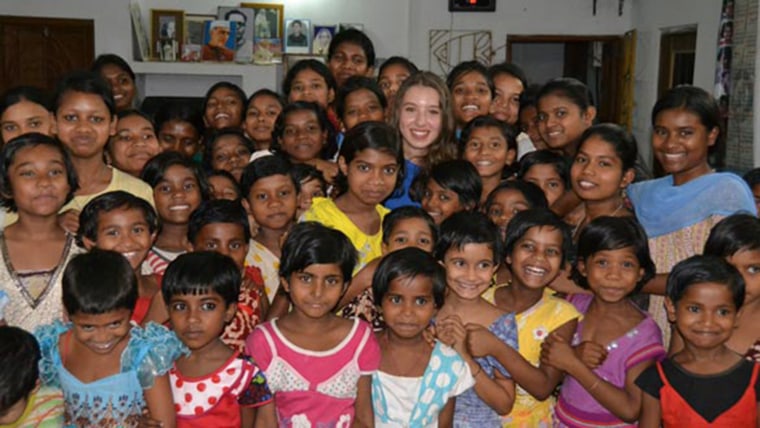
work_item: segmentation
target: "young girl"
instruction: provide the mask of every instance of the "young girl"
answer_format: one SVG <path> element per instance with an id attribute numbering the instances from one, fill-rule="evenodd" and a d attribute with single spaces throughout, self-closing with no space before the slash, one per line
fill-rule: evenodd
<path id="1" fill-rule="evenodd" d="M 429 252 L 413 247 L 392 252 L 382 260 L 374 274 L 372 285 L 375 300 L 381 308 L 387 327 L 377 334 L 381 355 L 379 370 L 372 376 L 373 403 L 376 427 L 406 426 L 423 427 L 452 426 L 455 397 L 473 386 L 471 366 L 477 370 L 477 364 L 466 351 L 466 347 L 461 347 L 463 354 L 459 356 L 455 350 L 437 341 L 432 349 L 423 334 L 430 324 L 438 308 L 443 305 L 446 288 L 445 272 Z"/>
<path id="2" fill-rule="evenodd" d="M 742 211 L 754 212 L 755 206 L 752 194 L 745 182 L 739 177 L 731 173 L 714 173 L 708 162 L 708 149 L 716 143 L 721 134 L 719 109 L 715 100 L 704 90 L 691 86 L 679 86 L 670 90 L 655 104 L 652 114 L 653 133 L 652 138 L 653 154 L 669 176 L 634 184 L 628 187 L 627 193 L 634 207 L 636 215 L 649 236 L 649 243 L 658 274 L 644 291 L 659 294 L 664 294 L 666 275 L 677 262 L 695 254 L 701 253 L 710 230 L 723 217 Z M 649 310 L 664 332 L 665 344 L 669 343 L 670 331 L 661 296 L 650 296 Z"/>
<path id="3" fill-rule="evenodd" d="M 138 298 L 132 314 L 132 320 L 139 324 L 143 324 L 154 296 L 159 290 L 158 282 L 155 275 L 143 275 L 141 271 L 142 264 L 146 258 L 155 240 L 158 227 L 158 219 L 154 209 L 145 201 L 123 191 L 115 191 L 98 196 L 86 205 L 80 215 L 80 239 L 87 250 L 98 249 L 117 251 L 127 258 L 135 273 L 138 283 Z"/>
<path id="4" fill-rule="evenodd" d="M 291 173 L 299 184 L 300 191 L 298 198 L 298 208 L 296 214 L 296 218 L 300 218 L 302 214 L 310 208 L 315 197 L 325 197 L 327 194 L 328 185 L 322 173 L 313 166 L 306 164 L 297 164 L 291 166 Z"/>
<path id="5" fill-rule="evenodd" d="M 389 108 L 386 116 L 389 117 L 391 112 L 390 107 L 394 105 L 396 93 L 398 92 L 400 87 L 405 80 L 419 71 L 418 67 L 412 62 L 406 58 L 398 56 L 392 56 L 383 62 L 378 71 L 377 83 L 384 94 L 388 103 Z"/>
<path id="6" fill-rule="evenodd" d="M 285 101 L 280 95 L 273 91 L 268 89 L 260 89 L 252 94 L 247 103 L 247 108 L 243 128 L 248 138 L 254 142 L 256 150 L 266 150 L 270 148 L 272 144 L 272 133 L 274 129 L 275 121 L 285 105 Z"/>
<path id="7" fill-rule="evenodd" d="M 518 387 L 514 407 L 511 413 L 503 418 L 503 426 L 526 427 L 550 427 L 552 422 L 552 410 L 554 403 L 552 393 L 562 378 L 562 371 L 539 363 L 541 345 L 548 335 L 553 333 L 567 341 L 573 336 L 580 314 L 570 303 L 546 293 L 547 287 L 559 274 L 572 245 L 568 227 L 555 215 L 546 209 L 522 211 L 513 218 L 508 227 L 505 245 L 506 260 L 511 280 L 507 285 L 488 289 L 482 296 L 507 313 L 515 313 L 518 330 L 519 351 L 509 348 L 503 348 L 502 353 L 496 356 L 501 363 L 511 374 Z"/>
<path id="8" fill-rule="evenodd" d="M 135 74 L 127 62 L 119 56 L 114 54 L 101 54 L 96 58 L 91 67 L 91 71 L 95 72 L 101 75 L 109 84 L 114 97 L 115 105 L 117 112 L 131 109 L 135 107 L 136 103 L 137 94 L 135 82 Z"/>
<path id="9" fill-rule="evenodd" d="M 257 408 L 274 406 L 272 396 L 263 373 L 252 360 L 224 344 L 219 337 L 236 312 L 241 281 L 240 270 L 230 258 L 217 253 L 206 251 L 181 255 L 168 266 L 162 286 L 162 293 L 168 309 L 170 322 L 179 339 L 188 347 L 190 353 L 177 359 L 169 373 L 179 427 L 217 426 L 253 427 Z"/>
<path id="10" fill-rule="evenodd" d="M 502 244 L 495 226 L 481 212 L 462 212 L 454 215 L 442 224 L 440 238 L 435 248 L 436 259 L 445 267 L 448 292 L 445 303 L 439 311 L 435 325 L 438 337 L 441 341 L 460 350 L 467 349 L 469 354 L 476 358 L 477 366 L 471 367 L 476 384 L 456 399 L 453 427 L 466 426 L 496 427 L 501 425 L 501 416 L 510 413 L 515 400 L 515 385 L 508 373 L 495 357 L 504 351 L 504 347 L 517 348 L 518 337 L 514 314 L 502 312 L 480 296 L 490 286 L 502 253 Z"/>
<path id="11" fill-rule="evenodd" d="M 10 325 L 17 326 L 29 331 L 40 325 L 52 322 L 63 317 L 61 302 L 61 275 L 70 258 L 78 252 L 74 239 L 57 222 L 57 212 L 71 199 L 78 184 L 76 173 L 69 156 L 60 143 L 50 137 L 35 132 L 15 138 L 0 150 L 0 194 L 2 206 L 10 211 L 18 213 L 18 220 L 0 232 L 0 290 L 8 294 L 9 302 L 5 310 L 5 321 Z"/>
<path id="12" fill-rule="evenodd" d="M 527 154 L 520 160 L 517 175 L 518 179 L 535 184 L 542 189 L 550 207 L 564 194 L 569 186 L 569 172 L 566 160 L 559 154 L 549 150 L 538 150 Z"/>
<path id="13" fill-rule="evenodd" d="M 32 87 L 21 86 L 12 88 L 0 95 L 0 143 L 4 144 L 16 137 L 25 133 L 36 132 L 52 136 L 55 126 L 55 121 L 53 113 L 50 109 L 49 97 L 39 89 Z"/>
<path id="14" fill-rule="evenodd" d="M 637 156 L 637 146 L 633 136 L 620 126 L 613 124 L 599 124 L 591 127 L 585 131 L 581 137 L 578 149 L 572 164 L 570 171 L 572 189 L 581 200 L 582 218 L 574 223 L 573 239 L 577 239 L 583 227 L 595 218 L 602 216 L 630 216 L 634 215 L 625 207 L 625 202 L 622 194 L 626 188 L 634 179 L 634 166 Z"/>
<path id="15" fill-rule="evenodd" d="M 512 128 L 501 121 L 492 116 L 479 116 L 468 123 L 461 135 L 462 147 L 462 158 L 472 164 L 477 170 L 482 182 L 483 187 L 479 203 L 483 204 L 491 191 L 498 186 L 504 176 L 512 175 L 509 170 L 516 158 L 516 151 L 517 147 L 516 136 Z"/>
<path id="16" fill-rule="evenodd" d="M 79 180 L 79 186 L 73 199 L 61 209 L 60 222 L 67 231 L 74 234 L 78 229 L 78 218 L 80 210 L 94 197 L 110 191 L 123 190 L 142 198 L 152 204 L 152 191 L 146 183 L 119 170 L 108 166 L 104 160 L 104 149 L 110 137 L 115 134 L 117 121 L 114 100 L 107 83 L 97 74 L 85 72 L 74 72 L 65 77 L 58 83 L 54 104 L 57 137 L 69 152 Z"/>
<path id="17" fill-rule="evenodd" d="M 534 84 L 526 87 L 520 98 L 519 120 L 518 124 L 521 131 L 529 137 L 531 144 L 535 150 L 542 150 L 548 148 L 541 135 L 538 129 L 537 96 L 542 86 Z M 518 159 L 522 158 L 523 153 L 518 153 Z"/>
<path id="18" fill-rule="evenodd" d="M 567 158 L 573 158 L 580 142 L 580 138 L 584 131 L 591 126 L 596 115 L 596 109 L 593 105 L 590 92 L 585 84 L 573 78 L 563 78 L 552 79 L 543 86 L 537 96 L 538 128 L 543 139 L 550 149 L 561 152 Z"/>
<path id="19" fill-rule="evenodd" d="M 452 95 L 453 112 L 456 125 L 456 140 L 460 139 L 461 130 L 466 126 L 469 121 L 478 116 L 487 115 L 490 109 L 493 93 L 493 85 L 488 76 L 487 68 L 476 60 L 459 63 L 449 72 L 446 83 Z"/>
<path id="20" fill-rule="evenodd" d="M 251 156 L 255 149 L 253 142 L 245 136 L 241 129 L 233 128 L 226 128 L 211 132 L 211 133 L 205 141 L 203 157 L 203 166 L 205 171 L 220 170 L 228 171 L 239 182 L 243 171 L 248 163 Z"/>
<path id="21" fill-rule="evenodd" d="M 519 212 L 529 209 L 545 209 L 549 207 L 545 196 L 539 187 L 532 183 L 519 180 L 511 180 L 500 183 L 488 196 L 483 206 L 483 210 L 492 222 L 497 225 L 502 239 L 506 239 L 506 230 L 512 218 Z"/>
<path id="22" fill-rule="evenodd" d="M 174 334 L 161 326 L 151 323 L 144 329 L 130 324 L 129 320 L 138 295 L 137 280 L 127 260 L 119 253 L 102 250 L 95 250 L 86 254 L 81 254 L 72 259 L 63 275 L 62 298 L 70 323 L 64 324 L 59 321 L 39 328 L 35 333 L 41 347 L 40 377 L 44 385 L 58 387 L 63 390 L 65 402 L 65 426 L 112 426 L 139 427 L 144 411 L 165 427 L 175 427 L 175 411 L 172 405 L 172 395 L 167 372 L 176 358 L 186 350 Z"/>
<path id="23" fill-rule="evenodd" d="M 410 190 L 415 179 L 422 170 L 440 162 L 455 159 L 457 155 L 456 147 L 452 142 L 454 122 L 449 92 L 444 82 L 437 75 L 422 70 L 406 79 L 399 89 L 393 104 L 390 124 L 399 131 L 404 157 L 404 179 L 400 187 L 383 204 L 389 209 L 410 205 L 419 205 L 410 198 Z"/>
<path id="24" fill-rule="evenodd" d="M 738 270 L 744 279 L 746 291 L 741 313 L 737 317 L 737 326 L 726 343 L 727 347 L 737 353 L 755 361 L 760 361 L 760 335 L 756 329 L 760 322 L 760 285 L 758 281 L 757 268 L 760 264 L 760 220 L 752 214 L 736 214 L 725 218 L 716 224 L 711 231 L 704 248 L 704 255 L 722 257 Z M 678 337 L 681 343 L 673 348 L 671 352 L 682 349 L 682 339 Z"/>
<path id="25" fill-rule="evenodd" d="M 334 106 L 337 115 L 341 123 L 341 129 L 344 133 L 360 123 L 368 121 L 385 121 L 385 111 L 388 105 L 384 94 L 373 78 L 362 76 L 354 76 L 346 80 L 336 95 Z"/>
<path id="26" fill-rule="evenodd" d="M 380 349 L 369 325 L 357 319 L 349 320 L 336 316 L 334 311 L 353 271 L 357 253 L 348 238 L 339 231 L 311 222 L 294 225 L 283 246 L 280 273 L 283 287 L 290 297 L 293 308 L 286 316 L 258 326 L 247 340 L 246 350 L 264 371 L 271 390 L 275 396 L 276 413 L 259 411 L 257 415 L 257 426 L 373 426 L 373 417 L 371 399 L 371 374 L 379 367 Z"/>
<path id="27" fill-rule="evenodd" d="M 640 225 L 632 217 L 600 217 L 587 225 L 581 233 L 578 245 L 578 263 L 574 275 L 579 284 L 590 289 L 594 294 L 575 294 L 568 299 L 583 315 L 572 341 L 553 332 L 542 346 L 541 363 L 552 366 L 567 373 L 555 410 L 555 416 L 560 427 L 574 427 L 635 426 L 641 410 L 641 391 L 634 383 L 639 374 L 665 355 L 660 330 L 650 316 L 638 308 L 628 297 L 639 289 L 654 273 L 654 265 L 650 259 L 646 236 Z"/>
<path id="28" fill-rule="evenodd" d="M 320 61 L 314 59 L 300 60 L 292 67 L 288 71 L 283 82 L 283 92 L 289 104 L 299 101 L 314 102 L 325 110 L 333 101 L 335 96 L 336 86 L 334 78 L 325 64 Z"/>
<path id="29" fill-rule="evenodd" d="M 137 110 L 121 110 L 117 115 L 118 119 L 115 134 L 110 140 L 106 147 L 106 156 L 111 166 L 138 178 L 146 162 L 161 151 L 155 132 L 154 125 L 147 115 Z"/>
<path id="30" fill-rule="evenodd" d="M 187 230 L 189 218 L 192 212 L 200 205 L 201 201 L 208 199 L 209 190 L 205 176 L 191 160 L 176 152 L 164 152 L 151 159 L 146 165 L 142 173 L 142 179 L 152 187 L 155 201 L 156 210 L 161 223 L 161 227 L 155 241 L 145 261 L 145 273 L 154 273 L 161 276 L 169 263 L 179 255 L 187 251 L 191 246 L 187 236 Z"/>
<path id="31" fill-rule="evenodd" d="M 158 110 L 155 115 L 155 122 L 159 143 L 162 151 L 167 151 L 171 150 L 179 152 L 189 158 L 196 158 L 199 153 L 201 145 L 201 137 L 204 133 L 204 129 L 203 120 L 199 111 L 186 103 L 176 102 L 170 102 Z"/>
<path id="32" fill-rule="evenodd" d="M 321 106 L 312 102 L 299 101 L 287 105 L 278 117 L 274 127 L 272 151 L 281 153 L 294 164 L 303 163 L 312 165 L 322 172 L 328 182 L 333 183 L 338 172 L 338 165 L 332 161 L 335 151 L 334 135 L 325 111 Z"/>
<path id="33" fill-rule="evenodd" d="M 462 160 L 453 160 L 434 165 L 432 169 L 418 177 L 416 185 L 421 189 L 421 206 L 434 220 L 439 225 L 456 212 L 468 210 L 477 210 L 482 192 L 482 181 L 476 169 L 470 162 Z"/>
<path id="34" fill-rule="evenodd" d="M 240 185 L 228 171 L 220 170 L 213 170 L 207 174 L 207 179 L 209 186 L 209 197 L 213 200 L 222 199 L 233 200 L 231 201 L 241 200 L 242 196 L 242 192 Z"/>
<path id="35" fill-rule="evenodd" d="M 232 83 L 223 81 L 215 84 L 208 90 L 204 99 L 202 110 L 204 123 L 206 127 L 214 130 L 220 130 L 226 128 L 240 128 L 243 121 L 243 115 L 246 104 L 246 97 L 244 91 L 238 86 Z"/>
<path id="36" fill-rule="evenodd" d="M 502 63 L 491 65 L 488 69 L 488 76 L 494 87 L 494 92 L 489 112 L 497 119 L 502 121 L 509 125 L 513 126 L 517 124 L 519 117 L 520 99 L 523 92 L 527 87 L 527 79 L 525 73 L 516 64 Z"/>
<path id="37" fill-rule="evenodd" d="M 721 258 L 713 256 L 693 256 L 675 265 L 668 278 L 666 303 L 668 316 L 684 340 L 684 348 L 643 372 L 635 382 L 643 391 L 643 405 L 639 426 L 645 428 L 655 427 L 700 426 L 753 427 L 758 425 L 758 393 L 760 389 L 758 378 L 759 364 L 746 360 L 726 346 L 736 327 L 738 314 L 745 297 L 744 281 L 738 271 Z"/>

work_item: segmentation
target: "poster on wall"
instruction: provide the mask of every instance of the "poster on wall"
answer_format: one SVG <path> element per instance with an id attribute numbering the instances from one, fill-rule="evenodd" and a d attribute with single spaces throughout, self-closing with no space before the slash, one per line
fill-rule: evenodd
<path id="1" fill-rule="evenodd" d="M 234 7 L 228 7 L 220 6 L 218 9 L 217 19 L 236 23 L 235 44 L 235 52 L 234 61 L 238 63 L 250 63 L 253 59 L 254 31 L 254 11 L 252 8 Z"/>

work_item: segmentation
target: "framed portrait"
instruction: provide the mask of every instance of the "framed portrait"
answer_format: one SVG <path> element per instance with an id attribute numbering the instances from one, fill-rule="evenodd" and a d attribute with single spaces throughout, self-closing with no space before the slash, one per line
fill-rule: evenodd
<path id="1" fill-rule="evenodd" d="M 287 54 L 283 56 L 283 74 L 287 74 L 287 71 L 298 62 L 302 60 L 310 59 L 314 59 L 323 63 L 325 63 L 325 56 L 320 55 L 300 54 Z"/>
<path id="2" fill-rule="evenodd" d="M 283 27 L 284 7 L 282 4 L 262 3 L 241 3 L 240 7 L 253 9 L 254 19 L 253 25 L 254 31 L 254 39 L 278 39 L 282 40 L 283 36 Z"/>
<path id="3" fill-rule="evenodd" d="M 310 54 L 311 28 L 310 20 L 306 19 L 287 19 L 285 22 L 285 53 L 306 54 Z"/>
<path id="4" fill-rule="evenodd" d="M 327 56 L 330 44 L 336 32 L 336 26 L 326 26 L 314 25 L 313 28 L 312 47 L 311 52 L 313 55 L 317 55 L 325 57 Z"/>
<path id="5" fill-rule="evenodd" d="M 201 48 L 201 61 L 231 62 L 235 59 L 236 35 L 236 22 L 223 20 L 213 20 L 204 22 L 204 34 L 203 45 Z"/>
<path id="6" fill-rule="evenodd" d="M 235 56 L 234 60 L 238 63 L 249 63 L 253 61 L 254 39 L 254 10 L 250 8 L 236 7 L 219 6 L 218 9 L 217 19 L 234 22 L 236 27 L 235 32 Z"/>
<path id="7" fill-rule="evenodd" d="M 216 19 L 215 15 L 201 14 L 185 14 L 185 20 L 184 37 L 182 47 L 181 61 L 192 62 L 201 61 L 201 48 L 204 43 L 204 28 L 207 21 L 212 21 Z"/>
<path id="8" fill-rule="evenodd" d="M 184 10 L 171 10 L 151 9 L 151 42 L 152 58 L 164 61 L 176 61 L 179 59 L 181 42 L 184 36 Z"/>

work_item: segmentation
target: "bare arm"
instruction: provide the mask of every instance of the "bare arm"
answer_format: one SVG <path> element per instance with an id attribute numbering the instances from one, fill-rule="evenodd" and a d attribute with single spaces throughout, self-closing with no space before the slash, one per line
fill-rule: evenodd
<path id="1" fill-rule="evenodd" d="M 354 404 L 355 412 L 355 417 L 353 427 L 362 428 L 374 428 L 374 414 L 372 406 L 371 391 L 371 375 L 364 375 L 360 377 L 357 386 L 357 396 Z"/>
<path id="2" fill-rule="evenodd" d="M 666 284 L 668 273 L 658 273 L 649 281 L 644 285 L 641 291 L 645 293 L 659 295 L 665 295 L 666 288 Z"/>
<path id="3" fill-rule="evenodd" d="M 170 383 L 168 374 L 155 377 L 153 387 L 144 390 L 144 396 L 151 418 L 160 422 L 163 428 L 174 428 L 176 425 L 176 416 Z"/>
<path id="4" fill-rule="evenodd" d="M 276 413 L 274 400 L 257 408 L 255 416 L 255 422 L 254 426 L 257 428 L 268 428 L 277 426 L 278 424 Z"/>
<path id="5" fill-rule="evenodd" d="M 438 428 L 453 428 L 453 418 L 455 406 L 455 397 L 451 397 L 446 404 L 441 410 L 438 416 Z"/>
<path id="6" fill-rule="evenodd" d="M 371 287 L 372 280 L 375 270 L 379 264 L 380 258 L 378 257 L 370 262 L 354 275 L 348 288 L 339 302 L 337 307 L 340 308 L 344 307 L 365 290 Z"/>
<path id="7" fill-rule="evenodd" d="M 554 212 L 560 217 L 564 217 L 574 210 L 578 206 L 581 204 L 581 200 L 574 191 L 568 190 L 554 202 L 550 208 Z"/>
<path id="8" fill-rule="evenodd" d="M 163 297 L 163 295 L 159 290 L 153 297 L 145 317 L 142 322 L 142 325 L 146 325 L 150 321 L 163 325 L 169 321 L 169 316 L 166 304 Z"/>
<path id="9" fill-rule="evenodd" d="M 661 412 L 660 403 L 658 399 L 642 391 L 642 406 L 641 415 L 639 421 L 639 428 L 659 428 L 661 425 Z"/>
<path id="10" fill-rule="evenodd" d="M 289 310 L 290 306 L 290 301 L 287 294 L 281 286 L 277 291 L 275 296 L 269 308 L 266 318 L 267 321 L 271 320 L 275 318 L 280 318 L 287 314 Z"/>
<path id="11" fill-rule="evenodd" d="M 240 406 L 241 428 L 253 428 L 256 416 L 256 408 L 244 406 Z"/>

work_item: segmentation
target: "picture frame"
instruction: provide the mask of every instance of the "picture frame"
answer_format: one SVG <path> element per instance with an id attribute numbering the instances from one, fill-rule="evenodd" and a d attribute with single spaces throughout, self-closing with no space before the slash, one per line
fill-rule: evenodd
<path id="1" fill-rule="evenodd" d="M 231 6 L 218 6 L 217 19 L 236 23 L 235 39 L 235 56 L 234 61 L 238 63 L 250 63 L 253 61 L 254 41 L 254 11 L 252 8 Z"/>
<path id="2" fill-rule="evenodd" d="M 254 39 L 272 39 L 276 38 L 282 40 L 283 38 L 284 5 L 272 3 L 241 3 L 240 8 L 251 8 L 254 12 Z"/>
<path id="3" fill-rule="evenodd" d="M 221 20 L 213 20 L 204 22 L 204 36 L 203 45 L 201 48 L 201 61 L 227 62 L 231 62 L 235 60 L 236 34 L 236 22 Z"/>
<path id="4" fill-rule="evenodd" d="M 151 56 L 150 41 L 147 32 L 143 23 L 142 14 L 140 8 L 140 4 L 135 0 L 130 1 L 130 11 L 133 29 L 133 33 L 136 40 L 137 52 L 136 59 L 143 61 L 149 61 Z"/>
<path id="5" fill-rule="evenodd" d="M 337 27 L 334 25 L 329 26 L 319 25 L 314 25 L 312 33 L 312 43 L 311 54 L 326 57 L 328 53 L 330 43 L 336 33 Z"/>
<path id="6" fill-rule="evenodd" d="M 181 61 L 188 62 L 196 62 L 201 61 L 201 50 L 204 40 L 204 29 L 207 21 L 215 20 L 217 16 L 210 14 L 185 14 L 184 38 L 183 39 Z"/>
<path id="7" fill-rule="evenodd" d="M 308 19 L 287 19 L 285 22 L 285 28 L 284 45 L 286 53 L 303 54 L 310 54 L 311 38 L 311 21 Z"/>
<path id="8" fill-rule="evenodd" d="M 183 10 L 155 9 L 151 9 L 151 50 L 153 59 L 164 61 L 177 61 L 180 57 L 180 52 L 181 42 L 184 36 L 184 23 L 185 19 Z"/>

